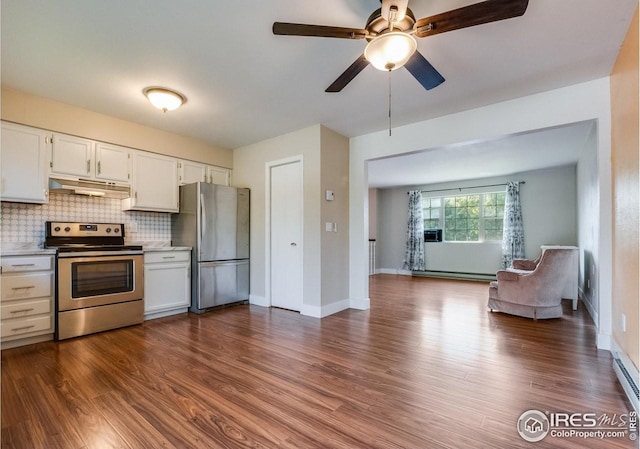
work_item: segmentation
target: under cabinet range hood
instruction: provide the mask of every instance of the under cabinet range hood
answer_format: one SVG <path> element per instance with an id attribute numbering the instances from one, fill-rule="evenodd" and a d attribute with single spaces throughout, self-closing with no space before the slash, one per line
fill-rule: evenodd
<path id="1" fill-rule="evenodd" d="M 55 178 L 49 178 L 49 191 L 54 192 L 108 198 L 124 199 L 130 197 L 130 188 L 127 186 L 120 186 L 113 183 L 81 179 L 75 180 L 71 180 Z"/>

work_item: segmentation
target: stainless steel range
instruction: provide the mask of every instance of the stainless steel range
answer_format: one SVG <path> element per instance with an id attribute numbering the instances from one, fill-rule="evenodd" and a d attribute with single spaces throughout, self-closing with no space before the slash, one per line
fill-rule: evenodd
<path id="1" fill-rule="evenodd" d="M 136 324 L 142 323 L 144 311 L 143 251 L 141 246 L 129 246 L 124 243 L 125 230 L 124 224 L 100 223 L 46 222 L 45 237 L 45 247 L 57 249 L 56 308 L 56 340 L 60 340 Z"/>

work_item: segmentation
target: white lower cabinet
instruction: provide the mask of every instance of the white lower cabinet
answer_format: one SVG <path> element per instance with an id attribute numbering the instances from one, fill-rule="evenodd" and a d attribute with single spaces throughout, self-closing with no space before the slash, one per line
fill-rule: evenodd
<path id="1" fill-rule="evenodd" d="M 1 283 L 0 316 L 0 335 L 3 349 L 53 339 L 54 330 L 53 309 L 54 287 L 54 263 L 53 256 L 47 255 L 38 255 L 34 256 L 15 256 L 3 257 L 1 263 L 2 270 Z"/>
<path id="2" fill-rule="evenodd" d="M 145 293 L 144 304 L 145 320 L 187 312 L 191 302 L 191 262 L 190 258 L 191 252 L 187 250 L 175 250 L 173 251 L 159 251 L 145 252 L 144 259 L 145 264 L 144 273 L 144 289 Z"/>

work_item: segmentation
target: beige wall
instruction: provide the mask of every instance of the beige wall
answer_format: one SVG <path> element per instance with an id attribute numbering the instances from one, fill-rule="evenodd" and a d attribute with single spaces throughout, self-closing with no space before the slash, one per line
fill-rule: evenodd
<path id="1" fill-rule="evenodd" d="M 303 200 L 304 204 L 303 223 L 303 246 L 304 250 L 303 271 L 303 306 L 321 307 L 321 272 L 320 197 L 320 125 L 310 127 L 234 150 L 234 184 L 239 187 L 247 187 L 251 189 L 251 221 L 250 240 L 251 250 L 250 271 L 251 299 L 253 303 L 262 304 L 268 296 L 265 287 L 266 252 L 265 247 L 266 237 L 265 233 L 266 219 L 266 187 L 265 168 L 267 163 L 301 155 L 303 159 Z"/>
<path id="2" fill-rule="evenodd" d="M 321 296 L 322 306 L 348 299 L 349 291 L 349 272 L 348 259 L 349 237 L 348 233 L 349 225 L 348 221 L 349 215 L 349 143 L 347 138 L 325 127 L 321 127 L 321 211 L 321 263 L 322 289 Z M 336 223 L 336 232 L 326 232 L 326 222 Z M 334 201 L 326 201 L 325 195 L 326 190 L 334 191 Z"/>
<path id="3" fill-rule="evenodd" d="M 613 338 L 618 345 L 628 356 L 636 366 L 640 368 L 639 359 L 639 278 L 639 182 L 639 84 L 638 9 L 635 14 L 611 75 L 612 147 L 613 214 L 613 286 L 612 299 Z M 623 332 L 621 316 L 626 315 L 627 329 Z"/>
<path id="4" fill-rule="evenodd" d="M 319 125 L 310 127 L 234 150 L 234 182 L 237 186 L 251 188 L 251 229 L 250 233 L 251 255 L 251 303 L 268 305 L 265 279 L 266 261 L 266 237 L 265 233 L 266 219 L 266 164 L 298 156 L 303 157 L 303 199 L 304 203 L 303 222 L 303 301 L 301 313 L 318 317 L 336 311 L 331 305 L 348 299 L 348 207 L 348 140 L 341 136 Z M 327 221 L 337 223 L 338 233 L 327 233 L 324 226 Z M 325 202 L 324 190 L 333 190 L 335 195 L 334 202 Z"/>
<path id="5" fill-rule="evenodd" d="M 3 87 L 1 94 L 1 116 L 3 120 L 115 144 L 205 163 L 227 168 L 233 168 L 233 157 L 232 150 L 222 149 L 195 139 L 108 116 L 52 100 Z"/>

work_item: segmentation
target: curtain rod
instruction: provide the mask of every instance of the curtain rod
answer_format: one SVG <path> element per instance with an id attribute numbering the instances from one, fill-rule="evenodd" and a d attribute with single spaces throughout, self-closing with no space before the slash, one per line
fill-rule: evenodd
<path id="1" fill-rule="evenodd" d="M 462 189 L 468 189 L 479 188 L 492 187 L 505 186 L 509 184 L 507 183 L 502 183 L 500 184 L 483 185 L 477 186 L 473 186 L 454 188 L 441 189 L 429 190 L 421 190 L 421 193 L 439 192 L 450 191 L 462 191 Z M 525 184 L 525 181 L 516 181 L 520 184 Z"/>

